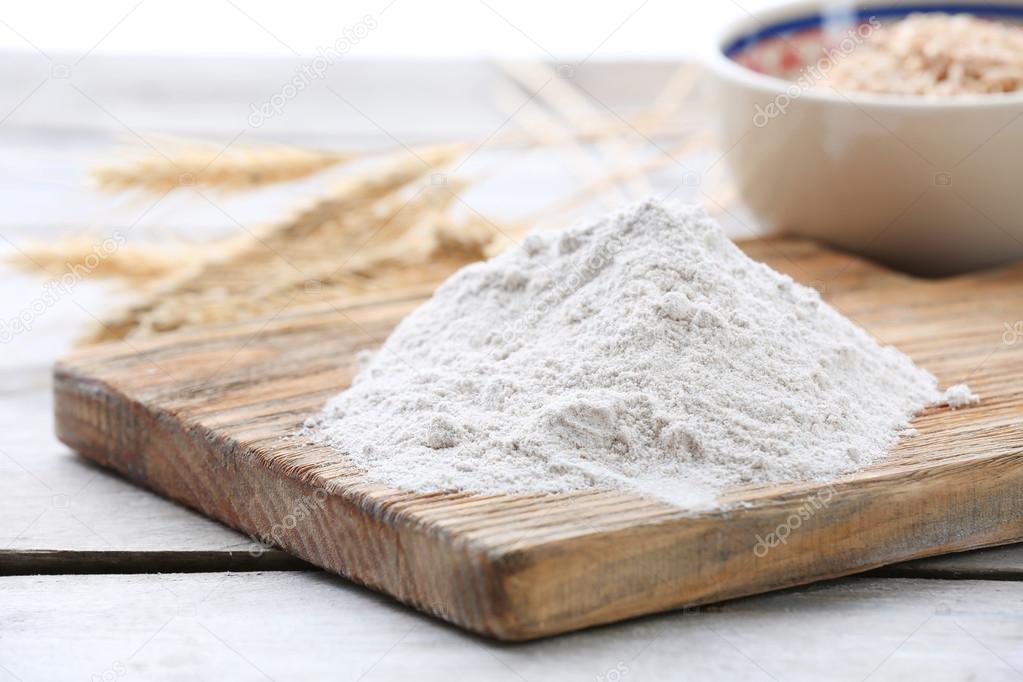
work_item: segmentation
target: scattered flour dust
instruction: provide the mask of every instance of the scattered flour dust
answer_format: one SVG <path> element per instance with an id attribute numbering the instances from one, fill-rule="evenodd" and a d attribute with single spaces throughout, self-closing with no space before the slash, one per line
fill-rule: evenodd
<path id="1" fill-rule="evenodd" d="M 587 226 L 556 233 L 534 233 L 513 249 L 489 261 L 467 266 L 441 286 L 432 299 L 402 321 L 380 351 L 368 359 L 349 390 L 335 397 L 306 429 L 366 469 L 371 480 L 409 490 L 533 493 L 600 487 L 631 490 L 693 509 L 709 506 L 724 486 L 828 478 L 866 466 L 884 455 L 918 410 L 930 404 L 966 405 L 977 399 L 962 385 L 942 396 L 933 376 L 893 347 L 882 347 L 859 327 L 823 302 L 815 291 L 745 256 L 700 209 L 667 207 L 649 200 Z"/>

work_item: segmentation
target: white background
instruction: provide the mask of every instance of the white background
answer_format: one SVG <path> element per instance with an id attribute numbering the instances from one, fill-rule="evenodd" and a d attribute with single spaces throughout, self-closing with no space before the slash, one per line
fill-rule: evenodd
<path id="1" fill-rule="evenodd" d="M 620 0 L 613 2 L 594 0 L 530 1 L 502 0 L 192 0 L 57 0 L 43 1 L 3 0 L 0 11 L 0 50 L 31 50 L 33 46 L 49 52 L 78 53 L 93 50 L 97 53 L 263 55 L 313 54 L 319 46 L 332 45 L 343 32 L 371 14 L 379 25 L 351 51 L 353 56 L 379 58 L 518 58 L 669 59 L 694 55 L 719 25 L 776 2 L 772 0 Z"/>

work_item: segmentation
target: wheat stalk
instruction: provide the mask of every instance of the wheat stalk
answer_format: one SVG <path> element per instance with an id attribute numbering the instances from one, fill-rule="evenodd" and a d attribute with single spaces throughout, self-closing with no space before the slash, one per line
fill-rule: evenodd
<path id="1" fill-rule="evenodd" d="M 559 82 L 542 100 L 544 109 L 531 102 L 516 117 L 538 123 L 532 130 L 503 133 L 479 141 L 348 152 L 319 151 L 272 145 L 250 145 L 220 150 L 207 144 L 179 141 L 164 145 L 170 152 L 137 155 L 128 161 L 99 168 L 93 176 L 99 186 L 112 191 L 132 189 L 161 192 L 189 184 L 226 190 L 254 188 L 308 176 L 355 159 L 338 185 L 285 217 L 235 238 L 219 241 L 204 249 L 182 250 L 178 260 L 164 254 L 137 257 L 139 275 L 118 275 L 113 265 L 109 276 L 151 282 L 141 290 L 139 301 L 90 331 L 86 343 L 143 336 L 186 327 L 271 315 L 297 303 L 348 301 L 353 297 L 415 284 L 435 285 L 463 265 L 497 253 L 520 239 L 530 228 L 532 219 L 502 224 L 471 209 L 460 194 L 471 185 L 468 180 L 447 175 L 479 147 L 554 149 L 567 145 L 590 179 L 578 193 L 533 216 L 539 219 L 567 211 L 626 183 L 635 191 L 644 191 L 644 178 L 671 162 L 666 155 L 634 162 L 625 141 L 638 142 L 647 136 L 669 141 L 679 133 L 665 134 L 664 125 L 682 120 L 681 104 L 694 84 L 692 69 L 679 69 L 652 109 L 625 117 L 608 116 Z M 673 155 L 698 151 L 706 139 L 697 133 L 668 143 Z M 69 261 L 70 244 L 58 244 L 39 264 L 47 269 Z M 517 80 L 527 88 L 549 73 L 519 70 Z M 589 141 L 606 155 L 602 163 L 578 143 Z"/>
<path id="2" fill-rule="evenodd" d="M 432 175 L 454 163 L 466 150 L 462 143 L 423 147 L 415 156 L 402 152 L 346 179 L 334 189 L 285 218 L 223 245 L 217 252 L 147 289 L 141 302 L 123 310 L 90 331 L 83 341 L 88 343 L 149 335 L 183 327 L 273 314 L 294 301 L 332 300 L 409 279 L 414 265 L 447 263 L 447 268 L 426 269 L 431 277 L 448 274 L 461 265 L 481 257 L 485 237 L 463 238 L 456 250 L 450 232 L 462 232 L 450 219 L 451 202 L 466 182 L 446 177 L 444 184 L 434 184 Z"/>
<path id="3" fill-rule="evenodd" d="M 242 191 L 309 177 L 324 170 L 356 160 L 388 155 L 394 151 L 390 148 L 353 151 L 319 150 L 279 144 L 230 144 L 223 148 L 206 142 L 170 137 L 159 138 L 152 136 L 162 147 L 122 152 L 124 158 L 117 162 L 97 165 L 89 172 L 93 185 L 103 192 L 118 192 L 137 189 L 161 194 L 180 187 L 194 186 L 225 191 Z M 608 145 L 620 155 L 624 147 L 623 132 L 651 134 L 671 116 L 694 80 L 692 67 L 681 67 L 664 91 L 673 96 L 650 112 L 609 121 L 600 116 L 562 83 L 553 81 L 554 96 L 547 98 L 566 120 L 565 125 L 540 112 L 522 114 L 540 117 L 539 133 L 514 131 L 480 141 L 458 144 L 466 151 L 486 144 L 492 147 L 516 148 L 578 146 L 582 142 Z M 508 66 L 525 86 L 535 85 L 538 78 L 550 76 L 547 69 L 539 72 Z M 431 152 L 429 147 L 408 147 L 409 152 L 422 156 Z"/>
<path id="4" fill-rule="evenodd" d="M 30 242 L 19 246 L 17 251 L 6 258 L 7 262 L 19 270 L 37 273 L 56 278 L 70 273 L 77 278 L 114 279 L 130 281 L 146 281 L 167 276 L 178 271 L 194 258 L 200 247 L 190 244 L 148 244 L 144 246 L 116 243 L 108 237 L 78 234 L 62 237 L 50 242 Z M 105 241 L 114 244 L 109 248 L 99 248 Z"/>
<path id="5" fill-rule="evenodd" d="M 102 191 L 117 192 L 135 188 L 161 193 L 180 187 L 193 186 L 230 191 L 248 190 L 282 182 L 305 178 L 328 168 L 350 161 L 359 155 L 352 152 L 321 151 L 282 145 L 245 145 L 219 150 L 199 142 L 177 141 L 165 152 L 147 150 L 135 152 L 122 162 L 100 165 L 91 170 L 92 183 Z"/>

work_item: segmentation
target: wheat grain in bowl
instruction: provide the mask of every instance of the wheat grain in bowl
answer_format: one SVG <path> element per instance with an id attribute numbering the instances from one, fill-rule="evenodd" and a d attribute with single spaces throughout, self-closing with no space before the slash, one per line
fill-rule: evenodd
<path id="1" fill-rule="evenodd" d="M 1002 3 L 866 0 L 838 5 L 824 0 L 797 0 L 753 13 L 722 28 L 706 58 L 717 104 L 718 129 L 738 194 L 759 227 L 817 239 L 914 275 L 943 276 L 1003 265 L 1023 258 L 1023 193 L 1018 192 L 1018 152 L 1023 142 L 1023 0 Z"/>
<path id="2" fill-rule="evenodd" d="M 1023 27 L 982 18 L 969 14 L 937 13 L 915 13 L 877 29 L 860 45 L 843 58 L 835 60 L 826 78 L 816 85 L 840 90 L 905 95 L 951 96 L 1014 92 L 1023 88 Z"/>

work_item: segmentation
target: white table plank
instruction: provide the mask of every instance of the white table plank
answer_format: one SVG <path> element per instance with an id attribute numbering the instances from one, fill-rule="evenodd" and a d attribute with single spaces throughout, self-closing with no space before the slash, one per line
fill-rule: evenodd
<path id="1" fill-rule="evenodd" d="M 1010 545 L 967 552 L 956 553 L 901 563 L 879 569 L 872 574 L 877 576 L 890 577 L 921 578 L 974 578 L 992 580 L 1023 580 L 1023 544 Z"/>
<path id="2" fill-rule="evenodd" d="M 251 111 L 280 93 L 307 61 L 299 58 L 266 58 L 262 59 L 149 56 L 124 57 L 94 54 L 78 65 L 70 65 L 67 55 L 54 55 L 52 64 L 34 52 L 8 54 L 0 63 L 0 80 L 6 84 L 0 96 L 0 108 L 4 113 L 17 107 L 4 127 L 63 131 L 96 130 L 128 135 L 125 126 L 138 133 L 163 132 L 231 138 L 243 130 L 252 136 L 311 141 L 317 144 L 338 135 L 381 135 L 381 129 L 405 142 L 487 136 L 505 121 L 508 114 L 494 103 L 494 91 L 501 78 L 498 66 L 482 61 L 361 60 L 354 56 L 332 65 L 321 78 L 310 79 L 309 86 L 290 97 L 277 97 L 282 106 L 261 121 Z M 654 100 L 678 65 L 669 62 L 603 63 L 595 60 L 560 72 L 607 106 L 623 113 Z"/>
<path id="3" fill-rule="evenodd" d="M 303 565 L 278 551 L 263 552 L 246 537 L 218 523 L 139 488 L 79 458 L 53 437 L 52 402 L 48 367 L 44 366 L 0 372 L 0 429 L 6 435 L 0 446 L 0 515 L 4 520 L 0 534 L 0 573 L 69 570 L 141 570 L 160 557 L 169 569 L 176 563 L 182 570 L 214 570 Z M 111 553 L 106 561 L 89 553 Z"/>
<path id="4" fill-rule="evenodd" d="M 1023 668 L 1023 583 L 997 582 L 853 579 L 728 603 L 700 612 L 676 612 L 523 645 L 503 645 L 480 640 L 322 573 L 268 573 L 141 576 L 65 576 L 0 578 L 0 672 L 10 679 L 55 681 L 113 674 L 119 679 L 362 680 L 662 680 L 666 679 L 793 680 L 1017 680 Z"/>

